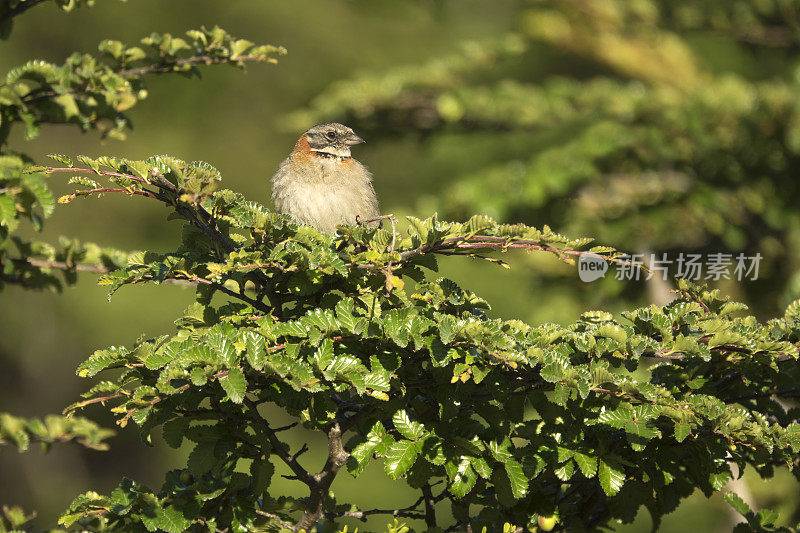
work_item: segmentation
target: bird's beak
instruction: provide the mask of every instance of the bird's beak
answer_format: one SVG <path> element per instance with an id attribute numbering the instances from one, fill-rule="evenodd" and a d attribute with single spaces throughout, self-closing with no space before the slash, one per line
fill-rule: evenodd
<path id="1" fill-rule="evenodd" d="M 345 140 L 345 144 L 349 146 L 365 143 L 365 140 L 359 136 L 354 133 L 349 133 L 351 134 L 348 134 Z"/>

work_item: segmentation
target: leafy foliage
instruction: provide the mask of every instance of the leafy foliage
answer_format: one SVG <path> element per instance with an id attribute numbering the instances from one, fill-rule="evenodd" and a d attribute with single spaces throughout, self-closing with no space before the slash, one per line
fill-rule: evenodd
<path id="1" fill-rule="evenodd" d="M 34 288 L 61 287 L 51 272 L 93 271 L 112 293 L 130 284 L 179 282 L 195 285 L 195 300 L 177 320 L 174 333 L 96 351 L 77 368 L 78 375 L 98 380 L 60 417 L 29 421 L 0 414 L 0 439 L 25 449 L 30 441 L 72 440 L 99 449 L 109 432 L 74 414 L 100 405 L 112 412 L 123 429 L 132 421 L 147 443 L 157 431 L 169 446 L 189 448 L 186 464 L 169 472 L 158 491 L 126 478 L 107 497 L 90 490 L 76 498 L 58 521 L 65 530 L 203 531 L 348 530 L 342 521 L 391 514 L 390 533 L 411 531 L 403 520 L 423 520 L 428 530 L 471 528 L 509 533 L 528 527 L 594 530 L 632 520 L 644 506 L 657 523 L 693 491 L 720 492 L 731 478 L 731 463 L 769 478 L 780 468 L 800 475 L 797 395 L 800 300 L 777 319 L 762 323 L 715 290 L 679 281 L 676 301 L 621 313 L 590 311 L 568 325 L 492 319 L 488 302 L 449 279 L 436 277 L 437 257 L 458 255 L 508 266 L 496 256 L 510 249 L 545 252 L 571 264 L 590 244 L 591 239 L 568 239 L 549 227 L 499 223 L 480 214 L 459 223 L 409 217 L 403 230 L 392 216 L 382 228 L 342 227 L 334 237 L 296 224 L 235 192 L 218 188 L 221 173 L 208 164 L 159 155 L 146 160 L 53 156 L 58 166 L 37 166 L 5 145 L 11 125 L 21 124 L 32 139 L 42 123 L 66 123 L 119 138 L 130 124 L 125 112 L 147 95 L 143 76 L 158 73 L 194 74 L 200 64 L 272 61 L 283 49 L 242 41 L 216 29 L 187 32 L 185 39 L 155 33 L 133 47 L 105 40 L 98 56 L 72 55 L 63 66 L 34 61 L 9 73 L 0 91 L 0 258 L 3 281 Z M 449 58 L 337 85 L 300 119 L 340 113 L 368 125 L 376 115 L 392 126 L 447 132 L 464 141 L 483 128 L 503 142 L 456 190 L 447 208 L 452 214 L 479 211 L 534 223 L 551 216 L 557 227 L 599 230 L 641 224 L 641 212 L 655 205 L 696 233 L 677 233 L 673 224 L 641 230 L 660 249 L 693 235 L 701 248 L 713 234 L 737 246 L 736 216 L 755 217 L 774 233 L 795 228 L 787 197 L 777 199 L 758 176 L 788 168 L 794 150 L 792 81 L 741 82 L 704 74 L 678 32 L 688 28 L 728 31 L 760 47 L 789 22 L 792 9 L 741 9 L 726 19 L 710 4 L 602 1 L 587 7 L 571 2 L 539 1 L 526 4 L 518 32 L 483 44 L 471 44 Z M 64 239 L 58 247 L 24 241 L 14 234 L 24 220 L 38 228 L 56 205 L 44 179 L 52 173 L 69 174 L 74 190 L 58 202 L 118 193 L 161 202 L 182 226 L 181 239 L 169 253 L 124 252 Z M 540 87 L 520 79 L 495 83 L 483 74 L 527 57 L 533 45 L 544 44 L 603 67 L 587 85 L 549 78 Z M 336 500 L 330 488 L 339 474 L 358 476 L 375 461 L 389 478 L 419 491 L 418 500 L 375 510 Z M 771 530 L 778 519 L 770 510 L 752 511 L 735 493 L 724 497 L 748 521 L 739 530 Z M 285 432 L 322 432 L 329 442 L 323 458 L 286 445 Z M 276 493 L 271 483 L 280 462 L 308 492 L 302 499 Z M 30 518 L 18 509 L 3 509 L 0 529 L 24 528 Z M 563 131 L 530 151 L 529 132 L 558 124 Z M 40 2 L 12 1 L 0 16 L 7 33 L 10 16 Z M 625 262 L 612 247 L 587 250 L 611 262 Z M 599 209 L 565 211 L 587 198 L 601 198 Z M 279 409 L 295 421 L 277 428 L 269 415 Z M 778 145 L 764 141 L 763 131 L 787 132 Z M 618 180 L 632 196 L 622 203 L 612 193 Z M 781 46 L 795 48 L 795 34 L 779 31 Z M 714 219 L 711 205 L 737 205 Z M 760 208 L 759 199 L 776 200 L 774 214 Z M 700 163 L 722 156 L 724 163 L 709 169 Z M 60 2 L 67 9 L 88 2 Z M 508 153 L 522 163 L 508 166 Z"/>
<path id="2" fill-rule="evenodd" d="M 545 223 L 566 234 L 591 234 L 612 246 L 656 253 L 711 253 L 723 250 L 762 254 L 762 280 L 739 287 L 763 314 L 777 313 L 775 294 L 786 303 L 800 296 L 797 272 L 786 265 L 797 264 L 798 216 L 795 207 L 799 193 L 795 176 L 800 165 L 800 111 L 796 97 L 797 3 L 774 0 L 759 2 L 718 2 L 598 0 L 590 4 L 569 0 L 530 0 L 523 2 L 506 35 L 466 44 L 462 52 L 337 81 L 289 121 L 296 127 L 341 118 L 374 138 L 394 139 L 398 131 L 424 133 L 426 166 L 436 173 L 420 180 L 439 184 L 434 196 L 423 200 L 456 220 L 479 211 L 504 222 Z M 621 288 L 596 284 L 606 295 L 616 297 Z M 539 292 L 554 290 L 545 280 L 536 287 Z"/>
<path id="3" fill-rule="evenodd" d="M 74 441 L 88 448 L 99 450 L 108 450 L 108 445 L 103 441 L 115 433 L 111 430 L 102 428 L 92 421 L 81 417 L 65 417 L 50 415 L 43 420 L 37 418 L 27 419 L 16 417 L 6 413 L 0 413 L 0 444 L 9 444 L 15 446 L 21 451 L 26 451 L 32 441 L 39 441 L 42 445 L 43 452 L 47 450 L 52 443 L 59 442 Z"/>
<path id="4" fill-rule="evenodd" d="M 75 282 L 78 271 L 101 272 L 126 265 L 127 253 L 108 247 L 101 247 L 93 243 L 82 243 L 76 240 L 62 237 L 56 245 L 40 241 L 28 241 L 15 234 L 23 222 L 30 224 L 37 231 L 41 230 L 44 220 L 51 215 L 57 203 L 43 175 L 35 173 L 22 173 L 23 161 L 19 156 L 0 156 L 0 268 L 0 289 L 7 283 L 38 289 L 46 288 L 61 289 L 63 282 L 54 272 L 63 272 L 63 281 L 71 284 Z"/>
<path id="5" fill-rule="evenodd" d="M 53 213 L 56 203 L 43 174 L 21 172 L 32 160 L 8 146 L 9 135 L 15 125 L 24 126 L 27 140 L 36 137 L 42 124 L 64 123 L 78 126 L 83 131 L 95 129 L 105 136 L 122 138 L 130 122 L 125 112 L 148 95 L 144 77 L 150 74 L 176 73 L 188 76 L 199 74 L 199 65 L 228 64 L 241 68 L 247 61 L 274 62 L 284 49 L 235 38 L 220 28 L 191 30 L 183 38 L 154 33 L 142 40 L 139 46 L 129 47 L 110 39 L 100 44 L 100 55 L 74 54 L 61 66 L 37 59 L 12 70 L 0 78 L 0 291 L 9 283 L 32 289 L 61 288 L 63 283 L 74 284 L 79 270 L 100 273 L 118 269 L 127 264 L 128 252 L 62 237 L 57 244 L 28 240 L 20 236 L 27 230 L 25 224 L 40 232 L 44 220 Z M 27 419 L 0 412 L 0 444 L 10 444 L 24 452 L 33 440 L 40 442 L 45 451 L 55 442 L 73 441 L 96 450 L 107 450 L 106 439 L 114 433 L 84 418 L 55 416 Z M 0 39 L 8 38 L 14 17 L 43 2 L 39 0 L 12 0 L 0 3 Z M 33 516 L 25 514 L 20 508 L 4 508 L 0 520 L 0 532 L 27 528 Z M 79 6 L 94 4 L 94 0 L 55 0 L 65 12 Z M 90 185 L 85 177 L 77 177 L 71 183 Z M 63 280 L 56 276 L 56 272 L 63 273 Z"/>
<path id="6" fill-rule="evenodd" d="M 11 123 L 18 122 L 25 125 L 27 138 L 32 139 L 38 135 L 40 125 L 44 123 L 71 123 L 85 131 L 95 129 L 105 136 L 124 139 L 124 130 L 129 127 L 129 119 L 124 113 L 148 95 L 143 77 L 148 74 L 177 73 L 188 76 L 199 74 L 198 66 L 226 63 L 242 67 L 245 61 L 276 62 L 275 57 L 285 52 L 282 48 L 268 45 L 257 46 L 250 41 L 234 38 L 218 26 L 211 29 L 189 30 L 183 37 L 154 33 L 140 41 L 140 46 L 127 46 L 118 41 L 108 40 L 99 43 L 99 57 L 75 53 L 61 66 L 39 60 L 31 61 L 8 72 L 0 89 L 0 102 L 2 114 L 0 120 L 0 144 L 5 143 Z"/>
<path id="7" fill-rule="evenodd" d="M 49 243 L 25 240 L 16 235 L 21 221 L 26 220 L 38 231 L 55 206 L 53 196 L 41 174 L 22 174 L 20 170 L 31 163 L 30 159 L 9 149 L 7 143 L 12 126 L 24 126 L 27 140 L 35 138 L 43 124 L 72 124 L 83 131 L 96 130 L 103 136 L 122 139 L 131 124 L 127 112 L 148 95 L 146 77 L 153 74 L 179 74 L 185 76 L 199 76 L 199 68 L 204 65 L 227 64 L 242 68 L 246 62 L 274 63 L 286 50 L 272 45 L 257 45 L 247 40 L 234 37 L 219 27 L 188 31 L 183 37 L 154 33 L 142 39 L 139 46 L 127 46 L 115 39 L 100 42 L 98 56 L 75 53 L 61 66 L 41 60 L 33 60 L 8 72 L 0 85 L 0 283 L 14 283 L 30 288 L 61 288 L 62 284 L 53 271 L 63 271 L 66 283 L 73 283 L 79 270 L 98 272 L 123 266 L 128 253 L 119 250 L 63 238 L 58 246 Z M 8 2 L 1 8 L 13 15 L 39 3 L 35 0 Z M 95 3 L 58 0 L 59 5 L 67 11 L 79 5 Z M 91 184 L 85 176 L 76 176 L 72 182 L 86 186 Z M 5 13 L 0 10 L 0 22 Z"/>
<path id="8" fill-rule="evenodd" d="M 184 225 L 182 241 L 172 253 L 131 255 L 127 266 L 100 279 L 112 289 L 147 281 L 186 280 L 197 284 L 196 301 L 178 321 L 176 333 L 96 352 L 77 369 L 86 378 L 113 370 L 118 377 L 98 383 L 66 412 L 101 403 L 117 414 L 120 427 L 135 421 L 146 441 L 159 427 L 170 446 L 191 445 L 187 468 L 170 473 L 158 494 L 127 480 L 108 498 L 90 494 L 78 498 L 61 522 L 86 528 L 129 527 L 156 516 L 153 526 L 169 531 L 208 526 L 253 529 L 272 524 L 300 531 L 319 522 L 386 512 L 438 523 L 420 508 L 425 502 L 450 501 L 458 524 L 493 529 L 505 522 L 521 525 L 556 514 L 560 524 L 597 528 L 613 519 L 632 520 L 643 505 L 657 521 L 697 488 L 711 496 L 731 479 L 731 462 L 770 477 L 779 466 L 799 473 L 800 429 L 796 410 L 779 400 L 796 397 L 800 327 L 796 303 L 780 318 L 762 325 L 716 291 L 680 282 L 678 299 L 666 306 L 651 306 L 624 313 L 620 319 L 601 311 L 585 313 L 575 324 L 532 326 L 517 320 L 490 319 L 486 301 L 447 278 L 429 279 L 437 255 L 472 255 L 516 248 L 549 252 L 569 261 L 588 240 L 569 240 L 546 229 L 501 225 L 483 216 L 461 224 L 410 218 L 407 231 L 343 226 L 335 237 L 298 226 L 229 190 L 213 190 L 220 174 L 207 165 L 160 157 L 142 161 L 79 158 L 86 167 L 30 169 L 35 172 L 91 173 L 113 183 L 100 189 L 162 201 Z M 357 477 L 373 459 L 382 462 L 386 475 L 423 491 L 419 502 L 403 509 L 365 510 L 337 501 L 327 493 L 341 466 Z M 265 415 L 266 405 L 282 409 L 306 429 L 328 435 L 328 458 L 317 475 L 289 450 Z M 284 462 L 310 493 L 304 500 L 269 493 L 275 461 Z M 79 188 L 64 200 L 96 194 L 96 189 Z"/>
<path id="9" fill-rule="evenodd" d="M 34 519 L 36 514 L 26 514 L 23 509 L 17 506 L 13 507 L 4 506 L 0 511 L 0 533 L 19 531 L 28 526 L 30 521 Z"/>

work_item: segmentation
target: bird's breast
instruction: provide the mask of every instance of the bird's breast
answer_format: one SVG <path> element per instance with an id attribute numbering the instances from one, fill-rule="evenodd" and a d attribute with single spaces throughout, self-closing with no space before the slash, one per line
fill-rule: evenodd
<path id="1" fill-rule="evenodd" d="M 378 215 L 377 201 L 371 183 L 371 174 L 359 163 L 351 159 L 341 161 L 331 158 L 310 157 L 302 165 L 297 159 L 282 167 L 273 178 L 273 198 L 279 211 L 291 215 L 298 223 L 312 225 L 323 231 L 333 233 L 337 224 L 355 224 L 357 215 L 364 219 L 371 218 Z"/>

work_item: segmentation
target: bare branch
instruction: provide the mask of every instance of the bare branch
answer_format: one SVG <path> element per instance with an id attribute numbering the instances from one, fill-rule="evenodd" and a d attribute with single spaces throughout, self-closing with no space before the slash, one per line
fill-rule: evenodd
<path id="1" fill-rule="evenodd" d="M 263 516 L 272 520 L 278 523 L 282 527 L 286 529 L 293 530 L 294 526 L 291 524 L 285 521 L 277 515 L 256 509 L 255 511 L 257 515 Z"/>
<path id="2" fill-rule="evenodd" d="M 348 511 L 340 513 L 325 513 L 324 517 L 327 519 L 346 518 L 355 518 L 365 522 L 368 516 L 373 515 L 387 514 L 391 516 L 418 519 L 425 519 L 425 514 L 415 511 L 423 501 L 423 497 L 420 497 L 417 501 L 408 507 L 395 509 L 374 509 L 362 511 Z"/>
<path id="3" fill-rule="evenodd" d="M 328 431 L 328 458 L 322 470 L 313 476 L 314 481 L 305 511 L 300 519 L 293 527 L 294 531 L 304 530 L 309 531 L 314 527 L 323 515 L 323 505 L 331 485 L 339 470 L 346 462 L 350 455 L 344 448 L 341 428 L 338 423 L 334 423 Z"/>
<path id="4" fill-rule="evenodd" d="M 433 497 L 430 484 L 426 483 L 422 486 L 423 499 L 425 504 L 425 519 L 426 525 L 430 528 L 435 528 L 437 525 L 435 507 L 436 500 Z"/>
<path id="5" fill-rule="evenodd" d="M 269 425 L 267 421 L 258 413 L 257 408 L 254 402 L 248 398 L 244 398 L 244 402 L 250 410 L 252 415 L 251 419 L 255 422 L 257 427 L 267 439 L 273 451 L 292 471 L 296 475 L 298 480 L 313 488 L 317 484 L 317 480 L 304 468 L 299 463 L 287 450 L 287 445 L 280 441 L 274 431 Z"/>

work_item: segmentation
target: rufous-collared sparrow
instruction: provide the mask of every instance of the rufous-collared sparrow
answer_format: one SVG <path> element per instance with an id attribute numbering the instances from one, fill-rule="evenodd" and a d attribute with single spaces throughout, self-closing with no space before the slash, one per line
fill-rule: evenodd
<path id="1" fill-rule="evenodd" d="M 351 156 L 351 146 L 365 142 L 348 127 L 338 123 L 327 123 L 314 126 L 301 135 L 289 157 L 283 161 L 271 179 L 272 187 L 272 199 L 278 212 L 290 215 L 296 223 L 310 225 L 324 233 L 333 234 L 337 225 L 354 225 L 358 220 L 363 221 L 380 217 L 378 202 L 372 183 L 372 175 L 365 167 Z"/>

